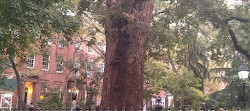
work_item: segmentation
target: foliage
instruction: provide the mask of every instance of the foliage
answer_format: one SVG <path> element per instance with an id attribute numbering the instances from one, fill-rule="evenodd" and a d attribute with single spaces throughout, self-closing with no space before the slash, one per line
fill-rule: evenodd
<path id="1" fill-rule="evenodd" d="M 79 88 L 79 90 L 84 92 L 83 97 L 84 98 L 79 99 L 79 107 L 83 108 L 84 109 L 88 107 L 88 108 L 92 108 L 94 103 L 95 103 L 94 101 L 96 100 L 98 95 L 100 95 L 102 75 L 102 73 L 97 71 L 97 70 L 94 66 L 94 69 L 92 73 L 92 75 L 91 77 L 87 77 L 87 73 L 85 72 L 80 72 L 81 76 L 79 79 L 78 77 L 76 83 L 78 90 Z"/>
<path id="2" fill-rule="evenodd" d="M 73 6 L 71 1 L 66 0 L 62 1 L 58 0 L 45 0 L 39 1 L 21 0 L 23 1 L 15 0 L 1 0 L 0 3 L 0 47 L 0 57 L 5 59 L 9 59 L 12 64 L 12 68 L 14 69 L 17 80 L 18 92 L 18 105 L 19 109 L 22 105 L 22 99 L 21 90 L 22 92 L 20 76 L 16 67 L 16 63 L 23 63 L 26 59 L 27 55 L 32 54 L 36 54 L 40 51 L 43 52 L 47 51 L 45 50 L 49 40 L 53 40 L 52 36 L 56 33 L 64 35 L 65 39 L 69 41 L 71 40 L 70 35 L 76 32 L 79 27 L 80 21 L 79 17 L 70 15 L 70 12 L 74 12 L 74 7 L 69 6 Z M 18 62 L 14 62 L 14 57 L 18 57 Z"/>
<path id="3" fill-rule="evenodd" d="M 75 52 L 74 50 L 73 58 L 69 58 L 65 61 L 64 59 L 59 57 L 57 61 L 63 61 L 64 65 L 64 69 L 66 76 L 67 83 L 70 79 L 71 81 L 71 82 L 75 82 L 76 87 L 79 91 L 79 97 L 81 97 L 82 98 L 77 98 L 77 103 L 79 107 L 85 109 L 88 105 L 89 109 L 94 103 L 94 99 L 100 92 L 100 87 L 102 76 L 102 72 L 99 72 L 99 68 L 95 66 L 100 62 L 102 62 L 102 58 L 98 56 L 89 56 L 79 49 L 79 47 L 83 44 L 87 43 L 86 38 L 84 38 L 80 37 L 80 40 L 77 40 L 78 36 L 74 38 L 73 37 L 72 41 L 66 43 L 75 45 L 77 44 L 80 46 L 76 47 L 75 48 Z M 67 93 L 67 88 L 65 88 L 64 91 L 64 95 L 68 94 Z M 76 81 L 72 81 L 72 80 L 74 80 Z"/>
<path id="4" fill-rule="evenodd" d="M 39 108 L 46 109 L 46 108 L 49 109 L 57 109 L 57 108 L 61 109 L 63 105 L 62 103 L 63 101 L 62 96 L 62 92 L 60 92 L 58 88 L 48 88 L 48 90 L 45 94 L 44 97 L 45 98 L 36 102 L 36 103 Z"/>
<path id="5" fill-rule="evenodd" d="M 209 76 L 209 70 L 211 63 L 216 66 L 215 64 L 220 67 L 226 63 L 230 63 L 235 51 L 231 38 L 228 32 L 228 27 L 232 27 L 244 50 L 248 50 L 245 44 L 240 42 L 244 41 L 248 41 L 247 37 L 249 28 L 237 28 L 242 26 L 245 27 L 249 25 L 249 22 L 244 23 L 238 20 L 237 17 L 246 19 L 249 18 L 248 2 L 244 5 L 238 6 L 234 9 L 230 9 L 223 1 L 219 0 L 194 0 L 190 1 L 180 0 L 179 1 L 173 0 L 160 0 L 156 1 L 155 8 L 155 14 L 151 36 L 150 34 L 149 38 L 148 47 L 149 51 L 149 55 L 154 57 L 158 59 L 163 59 L 169 63 L 173 64 L 173 63 L 183 65 L 189 69 L 192 70 L 196 77 L 200 78 L 200 82 L 203 86 L 205 78 L 206 80 Z M 225 24 L 227 20 L 236 20 L 236 21 L 230 21 L 229 24 Z M 171 63 L 170 59 L 174 58 L 172 63 Z M 166 57 L 166 55 L 170 55 L 170 57 Z M 245 39 L 241 39 L 242 36 Z M 242 32 L 241 34 L 238 32 Z"/>
<path id="6" fill-rule="evenodd" d="M 191 105 L 195 107 L 197 107 L 201 104 L 204 104 L 205 101 L 208 100 L 208 96 L 198 89 L 200 85 L 198 79 L 196 78 L 195 77 L 192 72 L 189 71 L 183 67 L 178 69 L 177 73 L 173 73 L 168 75 L 166 78 L 164 86 L 164 88 L 170 91 L 179 102 L 178 104 L 181 105 L 181 104 L 186 105 Z"/>
<path id="7" fill-rule="evenodd" d="M 0 2 L 0 11 L 1 9 L 0 18 L 1 21 L 0 26 L 0 49 L 1 57 L 8 57 L 12 59 L 17 56 L 21 59 L 25 58 L 26 54 L 32 51 L 31 44 L 36 44 L 42 48 L 44 48 L 44 46 L 54 33 L 61 33 L 65 34 L 66 38 L 70 40 L 69 35 L 71 35 L 78 29 L 80 20 L 75 16 L 70 16 L 67 12 L 74 12 L 67 6 L 71 3 L 67 1 L 47 0 L 39 1 L 35 1 L 25 0 L 21 2 L 17 0 L 5 0 Z"/>
<path id="8" fill-rule="evenodd" d="M 212 40 L 212 38 L 205 38 L 207 34 L 206 28 L 205 31 L 202 29 L 206 24 L 205 20 L 199 19 L 200 16 L 196 10 L 202 7 L 198 6 L 203 4 L 195 0 L 191 2 L 183 1 L 175 2 L 161 1 L 157 1 L 156 9 L 156 12 L 164 12 L 162 13 L 156 13 L 154 18 L 153 24 L 152 31 L 148 39 L 148 55 L 155 58 L 159 60 L 163 60 L 166 64 L 171 64 L 174 71 L 176 66 L 181 65 L 192 71 L 199 80 L 201 85 L 200 89 L 204 91 L 204 80 L 209 77 L 208 67 L 209 68 L 208 64 L 209 56 L 209 49 L 206 43 Z M 206 33 L 201 33 L 204 32 Z"/>
<path id="9" fill-rule="evenodd" d="M 208 96 L 198 89 L 200 86 L 199 82 L 197 78 L 195 78 L 194 74 L 183 67 L 179 67 L 177 71 L 178 72 L 173 72 L 171 68 L 168 69 L 169 65 L 163 64 L 163 62 L 157 61 L 153 59 L 148 59 L 145 66 L 146 79 L 148 83 L 145 89 L 147 89 L 146 94 L 147 94 L 147 98 L 153 97 L 153 94 L 157 93 L 159 90 L 163 90 L 162 87 L 165 90 L 171 91 L 169 92 L 174 95 L 177 104 L 181 105 L 180 104 L 179 102 L 184 102 L 181 104 L 196 106 L 197 108 L 200 104 L 204 104 L 205 101 L 208 100 Z M 150 92 L 152 93 L 147 93 Z"/>
<path id="10" fill-rule="evenodd" d="M 167 75 L 166 69 L 165 71 L 166 65 L 162 64 L 162 62 L 157 61 L 153 59 L 148 59 L 145 63 L 145 74 L 144 78 L 146 82 L 145 84 L 144 91 L 144 98 L 147 100 L 151 100 L 149 99 L 153 98 L 154 94 L 157 94 L 161 89 L 162 91 L 162 87 L 165 81 L 164 80 L 166 79 L 162 79 Z"/>
<path id="11" fill-rule="evenodd" d="M 204 83 L 205 88 L 205 92 L 206 94 L 210 94 L 217 91 L 220 91 L 226 83 L 222 81 L 223 80 L 216 78 L 218 79 L 206 79 Z"/>
<path id="12" fill-rule="evenodd" d="M 99 72 L 99 70 L 96 66 L 97 63 L 103 61 L 98 56 L 96 57 L 91 57 L 81 51 L 78 51 L 77 47 L 74 48 L 76 48 L 73 55 L 73 58 L 69 58 L 66 60 L 65 60 L 61 57 L 58 56 L 58 61 L 63 61 L 64 65 L 64 71 L 66 76 L 66 80 L 63 94 L 65 95 L 68 94 L 66 85 L 67 85 L 70 80 L 75 83 L 75 86 L 78 91 L 79 89 L 79 97 L 81 97 L 82 98 L 77 98 L 77 105 L 81 108 L 83 109 L 87 107 L 91 108 L 92 107 L 94 103 L 94 98 L 101 92 L 99 92 L 101 88 L 100 87 L 102 76 L 102 72 Z M 82 42 L 80 41 L 81 42 L 74 41 L 77 39 L 73 39 L 71 42 L 74 44 L 78 43 L 81 45 Z M 75 93 L 77 92 L 73 92 L 71 93 Z M 87 94 L 85 97 L 85 93 Z M 93 73 L 90 75 L 88 74 Z"/>
<path id="13" fill-rule="evenodd" d="M 214 105 L 216 109 L 217 108 L 221 108 L 225 106 L 226 105 L 228 109 L 236 109 L 238 104 L 239 105 L 242 106 L 243 104 L 243 95 L 244 95 L 242 90 L 243 86 L 241 85 L 243 85 L 241 80 L 239 80 L 237 73 L 241 62 L 239 56 L 235 56 L 232 63 L 232 69 L 228 70 L 226 70 L 225 76 L 222 77 L 222 81 L 228 84 L 225 88 L 219 91 L 217 91 L 211 94 L 210 97 L 209 101 L 206 102 L 206 106 L 209 106 Z M 250 96 L 248 92 L 250 91 L 248 90 L 246 90 L 246 97 L 249 98 Z M 249 100 L 246 105 L 249 107 Z M 246 85 L 246 89 L 249 89 L 248 85 L 247 87 Z M 246 83 L 249 84 L 249 83 L 250 82 Z"/>
<path id="14" fill-rule="evenodd" d="M 1 75 L 3 71 L 4 73 L 4 70 L 10 67 L 11 67 L 11 65 L 9 61 L 7 60 L 9 59 L 3 58 L 0 57 L 0 75 Z"/>

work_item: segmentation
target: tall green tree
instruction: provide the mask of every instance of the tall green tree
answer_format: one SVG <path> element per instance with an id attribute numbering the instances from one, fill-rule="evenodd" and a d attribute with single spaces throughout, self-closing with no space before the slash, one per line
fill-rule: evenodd
<path id="1" fill-rule="evenodd" d="M 187 68 L 193 71 L 196 77 L 200 78 L 200 83 L 204 83 L 205 79 L 209 78 L 209 71 L 215 70 L 222 71 L 234 70 L 230 74 L 236 75 L 235 68 L 225 67 L 225 65 L 232 66 L 234 57 L 236 56 L 236 51 L 242 53 L 249 61 L 249 49 L 247 45 L 249 41 L 249 2 L 243 2 L 243 5 L 236 6 L 235 8 L 229 7 L 224 1 L 216 0 L 194 0 L 190 1 L 182 0 L 177 1 L 175 0 L 170 0 L 168 1 L 162 1 L 156 2 L 156 9 L 154 25 L 153 35 L 149 38 L 148 51 L 149 56 L 152 56 L 159 60 L 162 60 L 169 64 L 175 64 L 172 66 L 179 66 L 183 65 Z M 222 98 L 228 103 L 228 98 L 225 99 L 226 95 L 230 93 L 229 89 L 235 87 L 236 83 L 232 80 L 226 89 L 221 92 L 216 92 L 213 97 L 217 98 L 218 104 Z M 233 96 L 228 97 L 235 101 L 236 99 L 237 92 L 232 92 Z M 232 102 L 235 106 L 236 102 Z"/>
<path id="2" fill-rule="evenodd" d="M 210 61 L 217 61 L 213 63 L 215 63 L 219 66 L 224 66 L 221 64 L 233 62 L 227 60 L 231 60 L 236 50 L 247 56 L 248 49 L 244 46 L 243 39 L 245 43 L 249 40 L 247 38 L 248 32 L 248 28 L 236 28 L 243 26 L 245 27 L 249 25 L 248 18 L 248 7 L 247 3 L 244 5 L 239 6 L 231 10 L 224 1 L 216 0 L 195 0 L 191 1 L 179 0 L 180 1 L 172 0 L 165 0 L 163 1 L 157 1 L 155 7 L 154 19 L 153 26 L 152 34 L 149 38 L 148 47 L 149 51 L 149 56 L 153 56 L 158 59 L 165 59 L 165 62 L 175 65 L 183 65 L 189 69 L 192 70 L 196 77 L 200 79 L 201 86 L 201 90 L 204 90 L 203 86 L 204 82 L 209 76 Z M 244 32 L 241 34 L 237 33 L 239 32 Z M 234 31 L 235 28 L 237 31 Z"/>
<path id="3" fill-rule="evenodd" d="M 183 4 L 179 3 L 174 3 L 163 1 L 158 1 L 156 5 L 156 12 L 159 10 L 159 12 L 155 13 L 151 35 L 148 39 L 148 55 L 155 58 L 159 60 L 163 60 L 166 64 L 171 64 L 173 71 L 177 72 L 176 71 L 176 66 L 182 65 L 191 70 L 192 70 L 196 77 L 199 78 L 202 85 L 200 89 L 203 90 L 204 79 L 208 78 L 207 59 L 204 44 L 202 44 L 198 41 L 199 37 L 198 35 L 200 27 L 200 23 L 196 16 L 192 14 L 194 10 L 192 6 L 189 10 L 188 7 L 184 7 L 182 8 L 178 6 Z M 191 10 L 185 13 L 181 11 Z M 160 11 L 164 11 L 164 13 L 160 13 Z"/>

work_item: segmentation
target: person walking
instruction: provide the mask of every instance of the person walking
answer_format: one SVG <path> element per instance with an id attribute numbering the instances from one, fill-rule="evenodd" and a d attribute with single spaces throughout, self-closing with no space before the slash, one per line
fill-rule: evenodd
<path id="1" fill-rule="evenodd" d="M 72 107 L 71 105 L 71 111 L 73 111 L 77 109 L 77 107 L 76 96 L 75 94 L 72 98 L 72 105 L 71 103 Z"/>

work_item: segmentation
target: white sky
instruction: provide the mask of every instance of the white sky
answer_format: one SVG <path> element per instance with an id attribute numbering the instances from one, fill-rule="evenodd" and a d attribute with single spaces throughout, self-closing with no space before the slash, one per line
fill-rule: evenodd
<path id="1" fill-rule="evenodd" d="M 242 4 L 242 0 L 225 0 L 228 5 L 230 8 L 234 8 L 235 5 L 239 5 Z"/>

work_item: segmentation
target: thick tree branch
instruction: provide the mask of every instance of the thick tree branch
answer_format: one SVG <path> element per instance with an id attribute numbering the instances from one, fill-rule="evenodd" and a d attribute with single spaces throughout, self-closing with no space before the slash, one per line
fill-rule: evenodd
<path id="1" fill-rule="evenodd" d="M 241 53 L 245 55 L 246 56 L 248 60 L 250 60 L 250 56 L 249 52 L 241 47 L 238 43 L 236 36 L 234 32 L 230 27 L 228 30 L 228 31 L 231 37 L 235 50 L 236 50 Z"/>
<path id="2" fill-rule="evenodd" d="M 225 23 L 227 23 L 232 20 L 236 20 L 240 22 L 246 23 L 250 21 L 250 20 L 246 18 L 235 17 L 231 17 L 227 19 L 226 18 Z"/>

